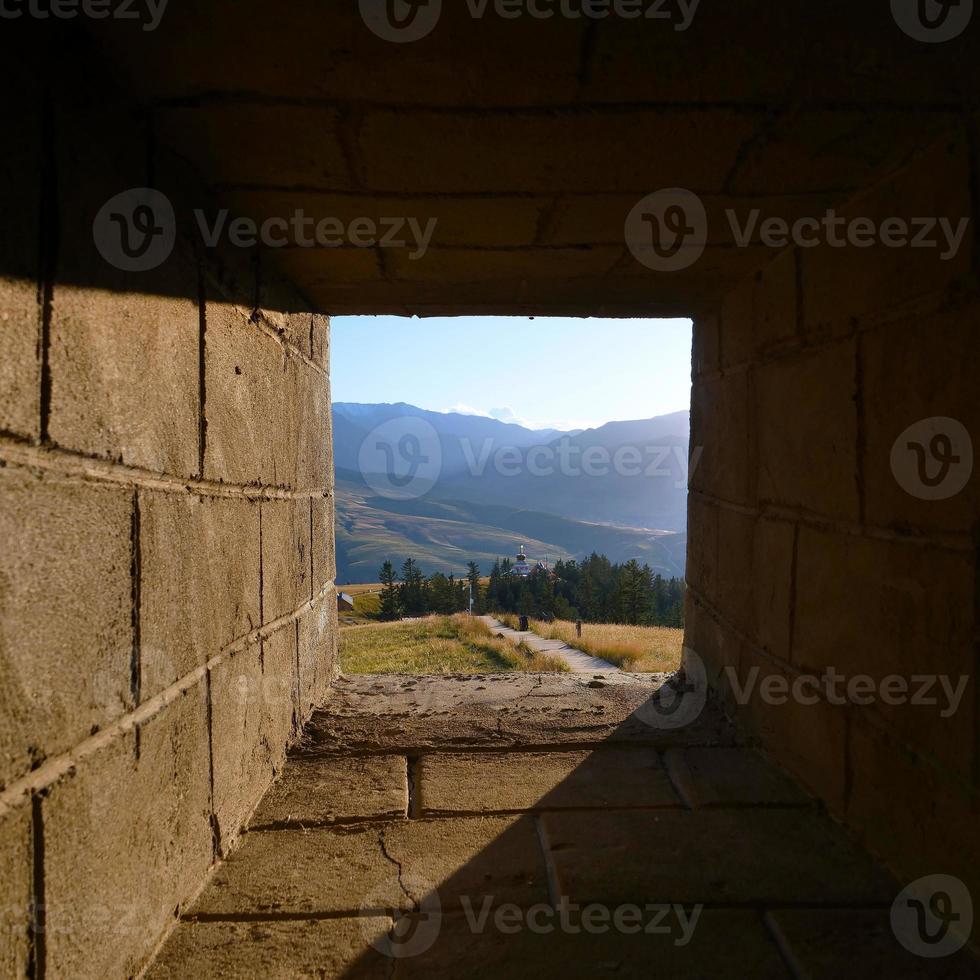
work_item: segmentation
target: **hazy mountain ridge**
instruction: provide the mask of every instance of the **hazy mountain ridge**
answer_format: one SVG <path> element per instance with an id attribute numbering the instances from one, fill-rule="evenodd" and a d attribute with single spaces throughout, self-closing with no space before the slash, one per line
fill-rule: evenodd
<path id="1" fill-rule="evenodd" d="M 563 433 L 552 430 L 538 431 L 480 416 L 432 412 L 404 404 L 378 405 L 334 404 L 334 439 L 337 482 L 338 580 L 374 581 L 378 565 L 386 558 L 416 557 L 425 570 L 462 571 L 467 560 L 477 560 L 486 571 L 496 558 L 513 554 L 522 542 L 534 557 L 582 557 L 596 550 L 616 562 L 639 558 L 664 575 L 683 575 L 686 547 L 687 469 L 690 413 L 683 411 L 651 419 L 611 422 L 597 428 Z M 365 483 L 357 465 L 361 444 L 374 427 L 403 416 L 424 418 L 438 433 L 443 455 L 442 477 L 430 493 L 417 499 L 391 500 L 380 496 Z M 586 450 L 611 462 L 619 450 L 626 453 L 633 469 L 619 473 L 610 464 L 604 476 L 587 475 L 580 463 Z M 520 450 L 523 458 L 516 476 L 495 465 L 495 454 L 509 446 Z M 528 472 L 528 450 L 537 446 L 537 460 L 550 457 L 553 473 Z"/>

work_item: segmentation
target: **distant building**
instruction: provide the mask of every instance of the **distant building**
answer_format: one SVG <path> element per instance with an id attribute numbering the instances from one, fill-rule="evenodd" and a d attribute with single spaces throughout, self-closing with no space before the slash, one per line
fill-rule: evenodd
<path id="1" fill-rule="evenodd" d="M 341 591 L 337 596 L 337 601 L 338 611 L 354 611 L 354 597 Z"/>
<path id="2" fill-rule="evenodd" d="M 540 561 L 533 562 L 526 556 L 524 546 L 521 544 L 519 553 L 516 557 L 515 562 L 509 573 L 510 575 L 521 578 L 528 578 L 536 572 L 541 572 L 548 573 L 547 565 Z"/>

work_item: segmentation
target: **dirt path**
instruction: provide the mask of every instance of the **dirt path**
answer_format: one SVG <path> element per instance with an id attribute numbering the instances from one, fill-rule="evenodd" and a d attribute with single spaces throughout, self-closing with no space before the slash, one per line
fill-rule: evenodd
<path id="1" fill-rule="evenodd" d="M 532 631 L 521 632 L 511 629 L 491 616 L 487 615 L 481 617 L 495 633 L 498 633 L 516 645 L 522 641 L 534 650 L 562 659 L 568 664 L 573 672 L 619 672 L 620 668 L 604 660 L 592 656 L 572 647 L 560 640 L 542 638 Z"/>

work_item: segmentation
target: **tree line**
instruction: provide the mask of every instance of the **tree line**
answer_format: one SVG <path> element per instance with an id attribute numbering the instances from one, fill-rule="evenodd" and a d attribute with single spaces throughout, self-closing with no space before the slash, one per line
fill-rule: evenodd
<path id="1" fill-rule="evenodd" d="M 420 616 L 468 611 L 471 594 L 474 613 L 511 612 L 537 618 L 680 627 L 684 625 L 684 580 L 664 577 L 636 560 L 613 564 L 606 556 L 594 553 L 583 561 L 558 561 L 551 572 L 535 571 L 527 579 L 512 575 L 513 563 L 509 558 L 494 562 L 487 584 L 482 583 L 478 563 L 469 561 L 466 575 L 458 579 L 438 572 L 426 578 L 412 558 L 406 559 L 398 573 L 391 561 L 384 562 L 378 574 L 381 582 L 380 618 L 390 620 L 405 616 Z"/>

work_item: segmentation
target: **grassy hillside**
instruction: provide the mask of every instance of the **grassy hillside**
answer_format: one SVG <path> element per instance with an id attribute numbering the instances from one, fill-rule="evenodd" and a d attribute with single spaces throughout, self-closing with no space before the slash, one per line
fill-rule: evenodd
<path id="1" fill-rule="evenodd" d="M 637 529 L 576 521 L 546 513 L 490 504 L 429 499 L 391 500 L 375 496 L 354 473 L 337 470 L 337 553 L 339 582 L 375 582 L 382 561 L 415 557 L 426 575 L 436 571 L 464 574 L 468 560 L 477 561 L 485 575 L 497 558 L 515 555 L 521 543 L 533 558 L 580 558 L 594 551 L 607 555 L 613 562 L 636 558 L 666 577 L 683 575 L 687 535 L 645 532 Z"/>
<path id="2" fill-rule="evenodd" d="M 569 670 L 564 662 L 496 638 L 482 620 L 456 614 L 452 617 L 436 616 L 416 621 L 347 626 L 340 630 L 340 649 L 341 669 L 346 673 L 399 673 L 422 674 L 525 672 L 563 672 Z"/>

